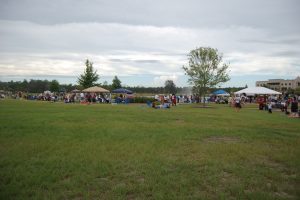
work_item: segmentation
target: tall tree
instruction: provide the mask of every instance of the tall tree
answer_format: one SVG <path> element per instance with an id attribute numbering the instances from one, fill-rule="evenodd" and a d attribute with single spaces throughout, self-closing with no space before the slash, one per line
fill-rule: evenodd
<path id="1" fill-rule="evenodd" d="M 35 80 L 31 79 L 28 84 L 28 92 L 35 93 L 41 93 L 47 90 L 49 90 L 49 81 L 47 80 Z"/>
<path id="2" fill-rule="evenodd" d="M 79 85 L 80 85 L 84 88 L 93 87 L 99 78 L 99 74 L 98 76 L 97 71 L 94 71 L 93 67 L 93 63 L 91 62 L 87 59 L 85 63 L 86 67 L 86 68 L 83 74 L 82 74 L 78 77 L 78 81 L 77 81 Z"/>
<path id="3" fill-rule="evenodd" d="M 116 75 L 112 81 L 112 90 L 117 89 L 123 87 L 121 85 L 121 81 L 119 80 L 117 76 Z"/>
<path id="4" fill-rule="evenodd" d="M 53 92 L 59 92 L 60 86 L 58 81 L 56 80 L 52 80 L 50 83 L 50 91 Z"/>
<path id="5" fill-rule="evenodd" d="M 221 83 L 226 82 L 230 79 L 228 73 L 227 74 L 228 65 L 222 62 L 222 56 L 217 52 L 219 50 L 208 47 L 202 47 L 189 51 L 188 58 L 189 62 L 188 66 L 183 66 L 185 74 L 189 76 L 188 82 L 193 86 L 193 92 L 203 98 L 203 102 L 204 102 L 203 106 L 205 106 L 205 96 L 207 93 L 208 89 L 216 86 Z"/>
<path id="6" fill-rule="evenodd" d="M 28 90 L 28 84 L 29 84 L 27 80 L 25 78 L 21 84 L 22 91 L 27 92 Z"/>
<path id="7" fill-rule="evenodd" d="M 296 95 L 300 95 L 300 87 L 297 87 L 294 91 L 294 92 Z"/>
<path id="8" fill-rule="evenodd" d="M 173 80 L 166 80 L 165 83 L 165 88 L 164 86 L 165 93 L 170 94 L 176 94 L 177 91 L 175 83 L 174 84 Z"/>

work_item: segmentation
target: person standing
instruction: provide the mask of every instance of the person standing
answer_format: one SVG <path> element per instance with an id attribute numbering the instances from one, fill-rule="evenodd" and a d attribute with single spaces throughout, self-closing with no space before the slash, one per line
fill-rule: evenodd
<path id="1" fill-rule="evenodd" d="M 80 93 L 80 102 L 83 102 L 84 100 L 84 93 Z"/>
<path id="2" fill-rule="evenodd" d="M 176 98 L 175 94 L 172 94 L 171 98 L 172 104 L 172 106 L 176 106 Z"/>
<path id="3" fill-rule="evenodd" d="M 272 105 L 271 100 L 268 104 L 268 111 L 271 115 L 272 111 Z"/>
<path id="4" fill-rule="evenodd" d="M 236 111 L 239 111 L 241 108 L 241 100 L 240 96 L 236 96 L 234 100 L 235 100 L 235 105 Z"/>
<path id="5" fill-rule="evenodd" d="M 298 113 L 298 102 L 296 96 L 295 96 L 292 101 L 291 104 L 291 113 L 295 118 Z"/>
<path id="6" fill-rule="evenodd" d="M 161 95 L 160 97 L 161 105 L 164 105 L 164 101 L 165 101 L 164 95 Z"/>

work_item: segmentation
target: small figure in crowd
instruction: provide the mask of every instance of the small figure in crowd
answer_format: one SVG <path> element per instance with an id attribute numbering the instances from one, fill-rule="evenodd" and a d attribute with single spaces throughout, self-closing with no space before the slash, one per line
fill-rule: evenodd
<path id="1" fill-rule="evenodd" d="M 298 115 L 298 102 L 296 98 L 297 97 L 294 97 L 291 103 L 291 114 L 294 118 L 295 117 Z"/>
<path id="2" fill-rule="evenodd" d="M 268 111 L 271 115 L 272 111 L 272 103 L 270 101 L 268 104 Z"/>
<path id="3" fill-rule="evenodd" d="M 236 111 L 239 111 L 241 108 L 241 100 L 240 96 L 236 96 L 235 99 L 235 103 Z"/>
<path id="4" fill-rule="evenodd" d="M 172 94 L 171 98 L 172 104 L 172 106 L 176 106 L 176 98 L 175 94 Z"/>

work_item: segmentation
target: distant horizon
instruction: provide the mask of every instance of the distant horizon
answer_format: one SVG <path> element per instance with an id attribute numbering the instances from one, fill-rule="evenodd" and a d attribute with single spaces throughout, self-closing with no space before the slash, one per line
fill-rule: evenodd
<path id="1" fill-rule="evenodd" d="M 245 75 L 243 76 L 232 76 L 229 81 L 220 85 L 215 87 L 245 87 L 246 85 L 249 87 L 254 87 L 256 81 L 266 81 L 270 79 L 294 79 L 298 76 L 286 76 L 276 77 L 269 75 L 270 76 L 262 75 Z M 53 76 L 9 76 L 3 77 L 5 76 L 0 76 L 0 81 L 4 82 L 17 81 L 22 81 L 25 79 L 28 81 L 32 79 L 35 80 L 46 80 L 50 81 L 53 80 L 57 80 L 61 84 L 68 84 L 77 85 L 77 76 Z M 155 76 L 150 75 L 122 76 L 117 76 L 121 81 L 122 86 L 127 87 L 125 86 L 132 87 L 164 87 L 164 80 L 157 80 L 157 84 L 151 84 L 145 85 L 135 84 L 131 82 L 131 84 L 127 84 L 126 81 L 131 80 L 134 76 L 134 78 L 138 83 L 139 79 L 147 79 L 151 81 Z M 177 87 L 188 87 L 192 86 L 187 83 L 187 76 L 179 76 L 174 82 Z M 114 76 L 100 76 L 99 80 L 95 83 L 102 84 L 106 81 L 110 85 Z"/>

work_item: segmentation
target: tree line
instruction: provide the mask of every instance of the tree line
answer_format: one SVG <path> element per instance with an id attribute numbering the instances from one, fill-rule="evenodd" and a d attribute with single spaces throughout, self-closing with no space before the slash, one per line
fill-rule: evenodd
<path id="1" fill-rule="evenodd" d="M 35 79 L 27 80 L 26 79 L 22 81 L 14 81 L 4 82 L 0 81 L 0 90 L 8 91 L 16 93 L 17 92 L 40 93 L 49 90 L 53 92 L 70 92 L 75 89 L 83 89 L 82 86 L 75 84 L 61 84 L 56 80 L 33 80 Z M 132 86 L 125 86 L 123 87 L 132 91 L 136 93 L 161 94 L 173 94 L 171 93 L 180 94 L 190 94 L 191 87 L 176 87 L 175 85 L 172 87 L 166 83 L 164 87 L 154 87 Z M 118 86 L 116 83 L 108 84 L 107 83 L 101 84 L 95 84 L 102 87 L 111 91 L 116 88 L 122 87 L 121 82 L 121 80 Z M 241 87 L 229 87 L 220 89 L 223 89 L 228 92 L 234 92 L 243 88 Z M 209 90 L 213 91 L 220 88 L 212 88 Z M 167 80 L 166 82 L 170 83 L 173 80 Z M 116 77 L 114 79 L 120 80 Z"/>

